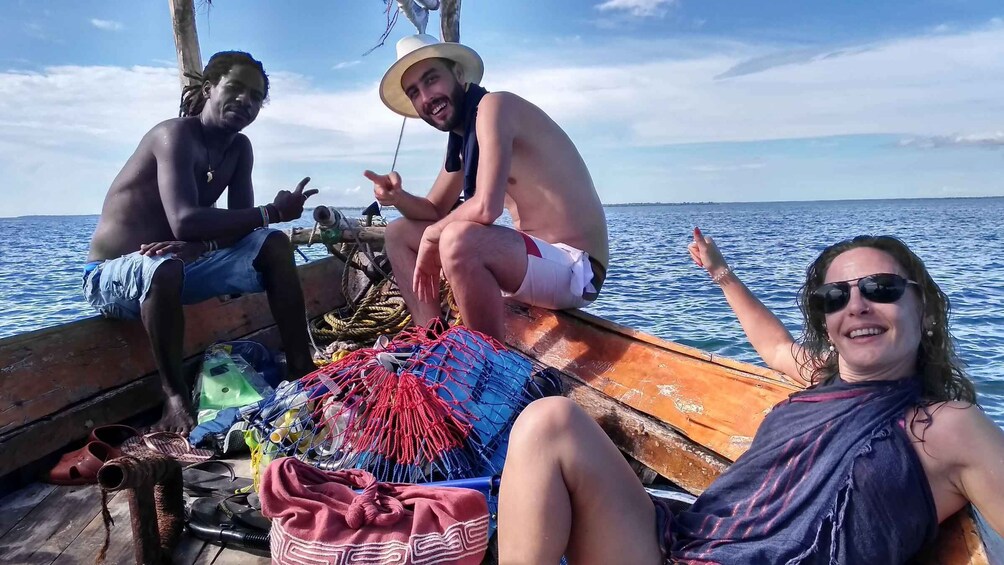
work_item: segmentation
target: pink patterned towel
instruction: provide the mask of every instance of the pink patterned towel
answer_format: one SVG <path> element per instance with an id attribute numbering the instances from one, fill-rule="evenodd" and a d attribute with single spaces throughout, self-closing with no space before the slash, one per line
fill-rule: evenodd
<path id="1" fill-rule="evenodd" d="M 378 483 L 370 473 L 360 470 L 322 471 L 293 458 L 282 458 L 270 464 L 263 475 L 260 494 L 263 515 L 272 519 L 271 552 L 273 563 L 294 565 L 395 565 L 399 564 L 444 565 L 479 565 L 487 549 L 489 520 L 485 496 L 476 490 L 393 483 Z"/>

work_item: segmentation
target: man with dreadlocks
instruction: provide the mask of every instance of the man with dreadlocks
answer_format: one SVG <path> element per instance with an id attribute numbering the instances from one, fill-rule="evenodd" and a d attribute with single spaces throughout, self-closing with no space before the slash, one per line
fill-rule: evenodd
<path id="1" fill-rule="evenodd" d="M 82 287 L 87 301 L 107 318 L 141 319 L 148 333 L 166 397 L 162 418 L 152 429 L 187 433 L 194 425 L 193 410 L 182 372 L 184 318 L 182 306 L 225 294 L 265 291 L 286 351 L 290 377 L 299 377 L 313 369 L 304 319 L 304 302 L 288 239 L 281 231 L 267 229 L 269 224 L 300 218 L 305 200 L 317 190 L 303 190 L 310 178 L 303 179 L 292 192 L 281 189 L 269 205 L 255 207 L 251 178 L 253 158 L 251 143 L 241 130 L 254 121 L 268 95 L 269 81 L 261 63 L 245 52 L 230 51 L 214 54 L 200 77 L 182 93 L 181 117 L 159 123 L 148 132 L 109 188 L 91 244 Z M 213 207 L 225 189 L 228 194 L 227 210 Z"/>
<path id="2" fill-rule="evenodd" d="M 579 308 L 595 300 L 604 280 L 608 258 L 608 236 L 604 212 L 585 163 L 567 134 L 537 106 L 508 91 L 489 93 L 478 85 L 484 69 L 480 56 L 468 47 L 422 34 L 402 39 L 398 44 L 398 59 L 381 81 L 381 98 L 391 110 L 408 117 L 420 117 L 438 130 L 449 133 L 446 158 L 426 198 L 404 191 L 399 174 L 380 175 L 367 170 L 365 175 L 374 182 L 375 197 L 383 204 L 395 206 L 404 217 L 387 226 L 386 248 L 402 292 L 416 324 L 424 325 L 440 316 L 439 283 L 441 270 L 450 282 L 465 325 L 502 341 L 504 334 L 502 296 L 550 309 Z M 506 207 L 516 229 L 493 225 Z"/>

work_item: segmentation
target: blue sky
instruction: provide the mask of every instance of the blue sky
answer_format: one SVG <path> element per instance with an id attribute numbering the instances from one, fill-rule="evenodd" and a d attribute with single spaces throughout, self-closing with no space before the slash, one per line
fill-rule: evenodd
<path id="1" fill-rule="evenodd" d="M 999 1 L 937 0 L 832 2 L 681 0 L 549 0 L 494 2 L 466 0 L 461 18 L 461 40 L 479 51 L 486 62 L 485 87 L 517 93 L 542 107 L 567 131 L 584 156 L 603 202 L 759 201 L 1003 195 L 1004 135 L 1004 6 Z M 0 216 L 97 213 L 109 184 L 150 126 L 175 115 L 180 91 L 167 0 L 9 0 L 0 23 L 0 177 L 5 185 Z M 308 174 L 321 193 L 314 203 L 357 207 L 372 201 L 371 186 L 360 174 L 364 169 L 389 170 L 401 121 L 378 101 L 377 84 L 394 57 L 394 42 L 415 30 L 402 17 L 384 46 L 363 57 L 378 41 L 387 21 L 382 0 L 217 0 L 210 6 L 195 0 L 203 61 L 218 50 L 243 48 L 262 60 L 272 79 L 271 100 L 247 132 L 256 149 L 255 186 L 259 203 Z M 407 190 L 424 194 L 440 166 L 446 137 L 418 120 L 408 120 L 398 162 Z M 438 15 L 433 13 L 429 29 L 438 30 Z"/>

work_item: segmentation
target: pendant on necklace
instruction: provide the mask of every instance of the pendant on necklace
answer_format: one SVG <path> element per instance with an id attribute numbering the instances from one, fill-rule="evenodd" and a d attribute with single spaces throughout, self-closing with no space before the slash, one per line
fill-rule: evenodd
<path id="1" fill-rule="evenodd" d="M 206 176 L 207 180 L 207 183 L 211 183 L 213 179 L 213 172 L 215 172 L 211 169 L 210 168 L 207 172 Z"/>

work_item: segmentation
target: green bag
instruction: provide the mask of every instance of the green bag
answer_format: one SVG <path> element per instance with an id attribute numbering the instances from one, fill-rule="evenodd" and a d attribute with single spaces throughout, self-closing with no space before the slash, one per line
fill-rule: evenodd
<path id="1" fill-rule="evenodd" d="M 198 425 L 213 420 L 221 409 L 235 407 L 241 407 L 261 400 L 263 396 L 259 390 L 265 391 L 268 387 L 256 371 L 239 357 L 234 357 L 219 349 L 209 349 L 206 353 L 199 375 L 195 391 L 198 410 L 197 419 Z"/>

